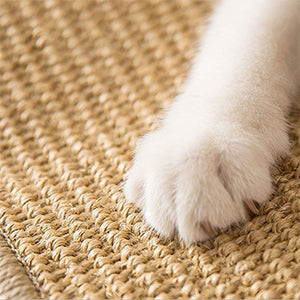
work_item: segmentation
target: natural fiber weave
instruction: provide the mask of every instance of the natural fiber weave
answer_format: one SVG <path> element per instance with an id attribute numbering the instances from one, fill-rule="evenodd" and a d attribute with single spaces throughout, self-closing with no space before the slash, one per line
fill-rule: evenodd
<path id="1" fill-rule="evenodd" d="M 274 171 L 274 195 L 257 216 L 241 228 L 220 235 L 214 240 L 186 248 L 176 240 L 164 242 L 144 223 L 138 210 L 123 200 L 122 185 L 131 164 L 133 150 L 140 135 L 156 127 L 157 114 L 170 103 L 184 81 L 184 76 L 195 49 L 194 44 L 197 39 L 197 28 L 202 28 L 211 3 L 207 2 L 184 0 L 173 1 L 165 0 L 58 1 L 0 0 L 0 68 L 1 72 L 0 101 L 0 229 L 6 240 L 24 266 L 31 279 L 38 287 L 43 298 L 59 299 L 76 298 L 268 298 L 300 298 L 300 134 L 299 111 L 293 111 L 291 135 L 293 142 L 291 156 Z M 15 264 L 1 266 L 9 269 L 16 270 Z M 15 285 L 16 292 L 22 292 L 22 285 Z"/>

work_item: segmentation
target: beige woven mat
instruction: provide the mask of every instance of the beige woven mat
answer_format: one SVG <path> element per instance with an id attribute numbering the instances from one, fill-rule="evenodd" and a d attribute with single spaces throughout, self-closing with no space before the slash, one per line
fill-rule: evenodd
<path id="1" fill-rule="evenodd" d="M 0 252 L 6 247 L 4 260 L 10 255 L 12 263 L 2 263 L 0 297 L 15 297 L 4 293 L 5 284 L 15 285 L 14 294 L 23 293 L 23 298 L 29 298 L 27 272 L 43 298 L 59 299 L 74 298 L 258 298 L 300 298 L 300 149 L 300 136 L 299 111 L 293 111 L 291 135 L 293 142 L 293 155 L 274 171 L 274 195 L 257 216 L 241 228 L 218 236 L 215 240 L 186 248 L 176 240 L 167 243 L 159 239 L 142 220 L 138 210 L 125 202 L 121 189 L 131 162 L 132 155 L 138 136 L 156 127 L 155 120 L 159 112 L 169 104 L 184 81 L 184 76 L 194 52 L 197 28 L 204 28 L 204 21 L 209 12 L 210 3 L 190 0 L 174 1 L 128 1 L 59 1 L 0 0 L 0 67 L 1 71 L 0 102 L 0 230 L 15 254 L 1 241 Z M 20 267 L 15 257 L 23 264 L 23 276 L 18 276 Z M 32 286 L 32 298 L 39 297 Z"/>

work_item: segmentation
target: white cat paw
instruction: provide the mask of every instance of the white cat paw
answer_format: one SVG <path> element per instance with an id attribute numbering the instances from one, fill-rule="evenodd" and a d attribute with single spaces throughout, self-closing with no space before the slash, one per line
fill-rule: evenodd
<path id="1" fill-rule="evenodd" d="M 163 128 L 144 137 L 138 147 L 133 166 L 129 173 L 129 177 L 124 189 L 126 199 L 140 207 L 147 223 L 163 237 L 170 238 L 177 232 L 186 243 L 191 243 L 205 240 L 214 236 L 216 231 L 220 229 L 225 229 L 231 225 L 242 223 L 248 219 L 248 209 L 257 212 L 255 204 L 264 202 L 270 194 L 272 189 L 269 169 L 270 161 L 268 154 L 254 136 L 231 126 L 226 126 L 222 124 L 222 126 L 211 128 L 214 130 L 183 130 L 179 131 L 169 128 Z"/>

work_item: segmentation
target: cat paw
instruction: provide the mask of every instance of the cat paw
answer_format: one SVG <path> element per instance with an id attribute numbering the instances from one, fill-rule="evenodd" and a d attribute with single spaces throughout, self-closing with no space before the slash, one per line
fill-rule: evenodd
<path id="1" fill-rule="evenodd" d="M 215 235 L 217 231 L 225 229 L 232 225 L 243 223 L 248 219 L 248 211 L 258 212 L 256 205 L 266 201 L 272 190 L 271 179 L 269 170 L 271 160 L 267 151 L 261 146 L 262 144 L 255 136 L 236 128 L 222 124 L 219 128 L 214 128 L 210 131 L 177 131 L 173 129 L 163 128 L 144 137 L 137 148 L 133 166 L 130 172 L 124 191 L 127 200 L 137 205 L 141 210 L 147 223 L 163 237 L 170 238 L 177 232 L 180 238 L 187 243 L 192 243 L 208 239 Z"/>

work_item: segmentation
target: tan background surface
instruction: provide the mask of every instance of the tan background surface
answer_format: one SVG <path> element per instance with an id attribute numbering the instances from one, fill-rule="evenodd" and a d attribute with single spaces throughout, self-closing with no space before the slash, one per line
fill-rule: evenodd
<path id="1" fill-rule="evenodd" d="M 15 254 L 7 244 L 4 238 L 0 234 L 0 299 L 39 299 L 40 297 L 39 293 L 33 283 L 30 279 L 26 273 L 24 266 L 18 261 Z"/>
<path id="2" fill-rule="evenodd" d="M 208 1 L 132 1 L 31 1 L 27 0 L 17 1 L 2 0 L 0 11 L 0 210 L 0 230 L 6 241 L 0 239 L 0 298 L 12 298 L 22 294 L 24 299 L 40 297 L 55 299 L 78 298 L 258 298 L 300 298 L 300 165 L 300 135 L 299 112 L 294 109 L 291 118 L 292 155 L 274 170 L 274 195 L 261 210 L 259 215 L 240 228 L 220 235 L 214 240 L 185 248 L 178 240 L 164 242 L 144 223 L 138 210 L 125 202 L 121 189 L 131 164 L 132 154 L 138 137 L 157 126 L 155 121 L 161 109 L 167 107 L 181 87 L 191 59 L 194 55 L 197 28 L 203 29 L 210 5 Z M 37 286 L 39 295 L 28 278 Z"/>

